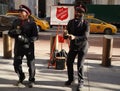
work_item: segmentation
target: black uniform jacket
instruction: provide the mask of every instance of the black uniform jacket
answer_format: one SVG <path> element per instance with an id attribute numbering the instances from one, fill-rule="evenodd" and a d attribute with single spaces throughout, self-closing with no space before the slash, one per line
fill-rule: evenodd
<path id="1" fill-rule="evenodd" d="M 9 31 L 8 33 L 10 37 L 11 37 L 15 39 L 15 44 L 14 51 L 17 51 L 15 52 L 20 51 L 26 49 L 34 49 L 34 42 L 37 38 L 38 37 L 38 33 L 36 25 L 33 21 L 28 20 L 24 20 L 24 21 L 20 19 L 16 19 L 13 23 L 12 27 Z M 22 36 L 22 37 L 20 40 L 18 36 Z"/>
<path id="2" fill-rule="evenodd" d="M 69 21 L 67 27 L 68 33 L 73 35 L 77 37 L 75 39 L 70 41 L 70 49 L 73 50 L 78 50 L 76 51 L 81 50 L 81 48 L 84 48 L 88 43 L 87 38 L 88 40 L 89 32 L 89 23 L 85 20 L 84 19 L 82 23 L 81 21 L 76 19 L 73 19 Z"/>

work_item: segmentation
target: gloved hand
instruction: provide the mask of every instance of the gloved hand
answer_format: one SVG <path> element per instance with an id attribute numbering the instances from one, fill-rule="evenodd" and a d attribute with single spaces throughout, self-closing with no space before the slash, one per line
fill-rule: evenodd
<path id="1" fill-rule="evenodd" d="M 21 34 L 21 30 L 19 29 L 15 29 L 16 34 Z"/>
<path id="2" fill-rule="evenodd" d="M 18 36 L 18 40 L 22 42 L 27 43 L 29 42 L 28 38 L 24 37 L 26 36 L 20 35 Z"/>
<path id="3" fill-rule="evenodd" d="M 64 39 L 67 39 L 69 36 L 68 32 L 69 31 L 65 30 L 64 29 L 63 34 Z"/>
<path id="4" fill-rule="evenodd" d="M 21 30 L 15 29 L 13 29 L 9 31 L 11 35 L 12 33 L 12 35 L 15 34 L 13 35 L 17 35 L 21 34 Z"/>
<path id="5" fill-rule="evenodd" d="M 69 37 L 70 40 L 74 40 L 76 37 L 74 35 L 70 34 Z"/>

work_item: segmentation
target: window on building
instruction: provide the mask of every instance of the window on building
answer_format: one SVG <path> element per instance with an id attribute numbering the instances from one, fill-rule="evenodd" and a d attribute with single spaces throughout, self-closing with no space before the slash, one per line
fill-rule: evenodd
<path id="1" fill-rule="evenodd" d="M 3 4 L 8 4 L 9 0 L 0 0 L 0 3 Z"/>
<path id="2" fill-rule="evenodd" d="M 88 4 L 91 4 L 92 2 L 92 0 L 75 0 L 76 3 Z"/>

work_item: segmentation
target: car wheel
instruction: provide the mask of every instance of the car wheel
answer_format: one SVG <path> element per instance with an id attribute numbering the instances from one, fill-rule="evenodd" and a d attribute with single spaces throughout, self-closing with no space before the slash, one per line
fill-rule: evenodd
<path id="1" fill-rule="evenodd" d="M 105 29 L 104 33 L 110 35 L 112 34 L 112 30 L 110 29 Z"/>

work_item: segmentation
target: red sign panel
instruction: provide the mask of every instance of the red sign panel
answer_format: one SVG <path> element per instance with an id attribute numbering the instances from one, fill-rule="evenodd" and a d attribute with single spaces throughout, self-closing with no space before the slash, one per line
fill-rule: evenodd
<path id="1" fill-rule="evenodd" d="M 68 8 L 63 8 L 65 7 L 58 8 L 57 6 L 57 10 L 56 15 L 57 19 L 62 20 L 64 20 L 68 18 Z"/>

